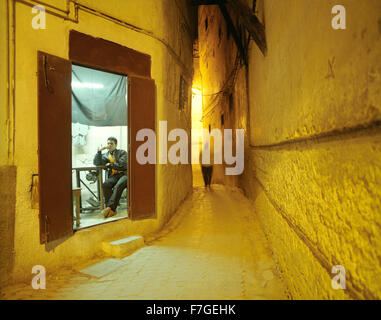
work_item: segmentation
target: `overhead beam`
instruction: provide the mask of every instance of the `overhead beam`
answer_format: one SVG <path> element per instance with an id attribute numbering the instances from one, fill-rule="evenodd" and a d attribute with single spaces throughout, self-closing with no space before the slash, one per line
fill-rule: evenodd
<path id="1" fill-rule="evenodd" d="M 243 59 L 245 60 L 245 64 L 246 62 L 246 56 L 245 51 L 242 44 L 241 39 L 239 36 L 237 31 L 231 18 L 225 5 L 223 4 L 219 4 L 219 7 L 222 14 L 227 24 L 227 26 L 231 33 L 239 51 L 242 58 Z"/>
<path id="2" fill-rule="evenodd" d="M 252 8 L 251 8 L 240 0 L 227 0 L 225 1 L 237 14 L 241 22 L 245 27 L 263 54 L 266 55 L 267 51 L 267 47 L 265 34 L 265 30 L 264 26 L 253 12 Z"/>
<path id="3" fill-rule="evenodd" d="M 217 5 L 222 4 L 226 2 L 226 0 L 191 0 L 191 5 L 197 6 L 200 5 Z"/>
<path id="4" fill-rule="evenodd" d="M 221 10 L 221 6 L 225 7 L 226 12 L 227 12 L 225 4 L 231 7 L 231 8 L 238 16 L 240 21 L 255 42 L 262 53 L 265 56 L 267 52 L 267 48 L 264 25 L 262 24 L 254 13 L 256 4 L 256 0 L 253 0 L 253 8 L 251 8 L 241 0 L 191 0 L 192 5 L 219 5 Z M 238 46 L 239 41 L 235 40 Z M 220 11 L 223 13 L 224 8 Z M 232 24 L 234 28 L 234 24 L 232 23 Z M 225 20 L 226 18 L 224 14 Z"/>

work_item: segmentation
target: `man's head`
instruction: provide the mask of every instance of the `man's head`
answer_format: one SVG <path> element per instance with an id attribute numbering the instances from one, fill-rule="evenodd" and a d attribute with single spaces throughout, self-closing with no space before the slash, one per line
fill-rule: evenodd
<path id="1" fill-rule="evenodd" d="M 116 149 L 117 143 L 117 139 L 114 137 L 109 137 L 107 141 L 108 149 L 111 153 L 112 152 Z"/>

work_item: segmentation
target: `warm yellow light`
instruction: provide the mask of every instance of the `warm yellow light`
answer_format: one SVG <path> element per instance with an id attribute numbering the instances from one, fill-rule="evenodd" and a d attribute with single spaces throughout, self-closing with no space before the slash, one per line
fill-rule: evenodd
<path id="1" fill-rule="evenodd" d="M 202 119 L 202 97 L 201 90 L 194 88 L 192 88 L 192 129 L 192 162 L 197 164 L 198 159 L 200 144 L 200 137 L 201 137 L 200 133 L 203 128 Z"/>

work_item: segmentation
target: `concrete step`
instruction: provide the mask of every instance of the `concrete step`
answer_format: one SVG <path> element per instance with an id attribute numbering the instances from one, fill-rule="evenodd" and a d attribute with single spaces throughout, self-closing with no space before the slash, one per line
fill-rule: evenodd
<path id="1" fill-rule="evenodd" d="M 120 239 L 115 241 L 109 242 L 104 242 L 102 243 L 102 247 L 103 251 L 110 255 L 114 257 L 121 258 L 126 256 L 145 245 L 144 240 L 142 236 L 131 236 L 129 237 Z"/>

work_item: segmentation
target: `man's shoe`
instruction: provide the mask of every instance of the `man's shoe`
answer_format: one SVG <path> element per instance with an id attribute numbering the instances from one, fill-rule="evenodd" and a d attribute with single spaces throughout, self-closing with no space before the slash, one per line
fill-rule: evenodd
<path id="1" fill-rule="evenodd" d="M 111 210 L 111 209 L 112 208 L 108 207 L 106 208 L 102 211 L 102 214 L 105 219 L 106 218 L 107 218 Z"/>
<path id="2" fill-rule="evenodd" d="M 104 218 L 108 218 L 116 215 L 117 214 L 116 211 L 114 211 L 110 208 L 109 212 L 107 216 Z"/>

